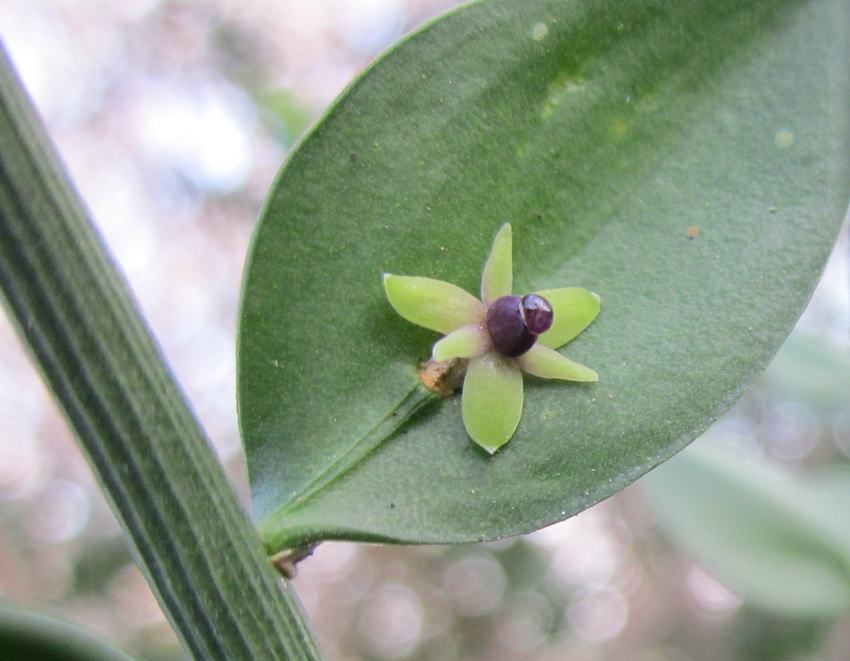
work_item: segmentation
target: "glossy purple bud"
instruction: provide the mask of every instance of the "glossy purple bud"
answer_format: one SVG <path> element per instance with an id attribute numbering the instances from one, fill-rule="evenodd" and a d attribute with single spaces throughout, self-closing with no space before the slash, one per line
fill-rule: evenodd
<path id="1" fill-rule="evenodd" d="M 535 335 L 540 335 L 549 329 L 553 322 L 553 310 L 549 302 L 544 298 L 535 294 L 528 294 L 522 298 L 521 303 L 522 312 L 525 324 L 528 331 Z"/>
<path id="2" fill-rule="evenodd" d="M 485 324 L 495 349 L 506 356 L 513 357 L 520 356 L 531 348 L 536 340 L 536 336 L 530 332 L 526 326 L 522 308 L 522 298 L 518 296 L 502 296 L 495 301 L 488 307 Z"/>

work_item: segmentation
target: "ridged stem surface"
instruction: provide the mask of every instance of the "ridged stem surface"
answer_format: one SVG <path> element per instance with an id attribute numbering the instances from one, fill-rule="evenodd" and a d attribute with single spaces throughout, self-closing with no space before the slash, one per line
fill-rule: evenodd
<path id="1" fill-rule="evenodd" d="M 133 543 L 140 566 L 188 652 L 197 659 L 312 659 L 321 657 L 293 592 L 274 572 L 209 443 L 169 371 L 124 282 L 91 223 L 6 55 L 0 46 L 0 284 L 10 314 L 80 442 L 116 514 Z"/>

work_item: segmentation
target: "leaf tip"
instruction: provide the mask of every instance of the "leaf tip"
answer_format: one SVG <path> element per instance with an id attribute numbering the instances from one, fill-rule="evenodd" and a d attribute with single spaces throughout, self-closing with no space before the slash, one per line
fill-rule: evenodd
<path id="1" fill-rule="evenodd" d="M 504 446 L 507 441 L 500 443 L 495 443 L 495 444 L 488 442 L 481 438 L 477 438 L 469 434 L 469 430 L 467 429 L 470 438 L 474 443 L 478 447 L 485 451 L 490 456 L 494 455 Z"/>
<path id="2" fill-rule="evenodd" d="M 512 252 L 512 226 L 510 222 L 505 222 L 499 229 L 494 238 L 492 246 L 494 251 L 500 244 L 506 245 Z"/>
<path id="3" fill-rule="evenodd" d="M 396 280 L 398 276 L 387 272 L 383 272 L 381 281 L 385 292 L 388 299 L 392 302 L 392 298 L 391 294 L 390 289 L 394 280 Z"/>

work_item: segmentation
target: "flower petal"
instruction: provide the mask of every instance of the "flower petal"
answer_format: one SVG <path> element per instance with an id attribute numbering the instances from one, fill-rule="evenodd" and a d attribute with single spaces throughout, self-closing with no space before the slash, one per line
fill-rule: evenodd
<path id="1" fill-rule="evenodd" d="M 485 313 L 485 309 L 481 302 L 463 289 L 446 282 L 430 278 L 384 274 L 383 281 L 387 297 L 391 305 L 402 317 L 415 324 L 445 334 L 466 325 L 481 323 Z"/>
<path id="2" fill-rule="evenodd" d="M 435 344 L 432 350 L 432 358 L 437 361 L 446 361 L 456 358 L 471 358 L 479 356 L 487 352 L 491 347 L 491 342 L 488 334 L 482 325 L 468 325 L 451 332 Z"/>
<path id="3" fill-rule="evenodd" d="M 539 336 L 538 343 L 553 349 L 559 348 L 577 336 L 593 322 L 600 310 L 600 299 L 598 295 L 583 288 L 572 287 L 540 291 L 535 293 L 547 299 L 552 306 L 554 315 L 552 325 L 549 330 Z"/>
<path id="4" fill-rule="evenodd" d="M 537 377 L 548 379 L 558 379 L 570 381 L 593 382 L 598 381 L 598 374 L 593 370 L 567 358 L 552 349 L 542 346 L 538 343 L 516 360 L 522 370 Z"/>
<path id="5" fill-rule="evenodd" d="M 523 405 L 523 388 L 522 373 L 513 360 L 506 358 L 495 352 L 491 352 L 470 361 L 464 382 L 462 398 L 463 419 L 467 431 L 472 440 L 492 455 L 512 437 L 519 423 Z"/>
<path id="6" fill-rule="evenodd" d="M 487 304 L 502 296 L 510 295 L 512 290 L 512 231 L 510 223 L 506 223 L 501 227 L 494 240 L 491 251 L 483 271 L 481 289 L 483 302 Z"/>

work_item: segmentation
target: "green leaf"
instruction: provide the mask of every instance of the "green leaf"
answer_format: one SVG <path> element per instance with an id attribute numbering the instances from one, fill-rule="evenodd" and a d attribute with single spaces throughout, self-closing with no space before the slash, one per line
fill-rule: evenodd
<path id="1" fill-rule="evenodd" d="M 543 297 L 553 306 L 553 326 L 539 337 L 539 341 L 543 346 L 556 349 L 569 342 L 576 337 L 592 323 L 599 313 L 601 305 L 599 296 L 583 288 L 575 287 L 545 290 L 536 293 Z"/>
<path id="2" fill-rule="evenodd" d="M 402 276 L 386 273 L 383 277 L 385 292 L 390 303 L 402 317 L 415 324 L 445 334 L 469 324 L 481 323 L 483 315 L 483 305 L 475 297 L 455 285 L 435 279 L 412 276 Z"/>
<path id="3" fill-rule="evenodd" d="M 434 345 L 432 353 L 433 359 L 437 361 L 448 361 L 455 358 L 470 358 L 480 355 L 489 349 L 490 345 L 489 335 L 481 325 L 463 326 L 452 332 Z"/>
<path id="4" fill-rule="evenodd" d="M 555 351 L 544 346 L 536 345 L 516 360 L 522 370 L 535 376 L 546 379 L 557 379 L 570 381 L 593 382 L 598 381 L 598 374 L 593 370 L 567 358 Z"/>
<path id="5" fill-rule="evenodd" d="M 784 615 L 816 617 L 830 616 L 850 609 L 850 531 L 847 527 L 847 506 L 850 501 L 850 471 L 797 478 L 767 464 L 717 447 L 717 437 L 708 437 L 648 476 L 642 481 L 655 507 L 660 525 L 678 545 L 708 568 L 721 580 L 753 604 L 765 610 Z"/>
<path id="6" fill-rule="evenodd" d="M 247 266 L 240 321 L 238 395 L 256 519 L 269 550 L 324 538 L 426 542 L 464 542 L 526 532 L 567 517 L 614 493 L 688 444 L 740 395 L 777 350 L 807 302 L 840 227 L 848 199 L 849 4 L 844 0 L 574 0 L 494 0 L 466 5 L 405 40 L 364 73 L 330 109 L 291 156 L 268 199 Z M 442 280 L 476 292 L 493 235 L 507 221 L 513 225 L 513 291 L 519 293 L 574 286 L 592 289 L 604 299 L 605 312 L 569 346 L 569 356 L 599 372 L 598 384 L 565 384 L 526 379 L 523 417 L 513 440 L 492 458 L 477 450 L 466 437 L 457 394 L 425 409 L 416 371 L 439 336 L 401 321 L 384 298 L 377 272 L 409 273 Z"/>
<path id="7" fill-rule="evenodd" d="M 313 118 L 313 114 L 299 99 L 293 92 L 285 88 L 249 90 L 258 106 L 268 112 L 266 119 L 273 119 L 274 128 L 282 141 L 287 146 L 291 145 L 307 126 Z"/>
<path id="8" fill-rule="evenodd" d="M 469 435 L 477 444 L 492 454 L 505 444 L 513 436 L 522 414 L 523 402 L 523 380 L 521 371 L 512 360 L 505 358 L 493 351 L 480 357 L 471 360 L 464 381 L 462 403 L 464 424 Z"/>
<path id="9" fill-rule="evenodd" d="M 44 615 L 0 607 L 0 649 L 3 659 L 14 660 L 62 661 L 132 661 L 131 657 L 114 647 L 75 626 Z"/>
<path id="10" fill-rule="evenodd" d="M 799 402 L 822 418 L 826 424 L 831 424 L 831 419 L 850 406 L 850 356 L 845 347 L 837 346 L 826 336 L 819 336 L 799 329 L 791 334 L 758 382 L 762 389 L 762 396 L 773 402 Z"/>
<path id="11" fill-rule="evenodd" d="M 506 223 L 501 227 L 494 240 L 490 255 L 485 265 L 482 276 L 481 287 L 482 300 L 486 303 L 490 303 L 500 297 L 510 295 L 512 291 L 512 280 L 513 276 L 512 261 L 512 229 L 510 224 Z"/>

